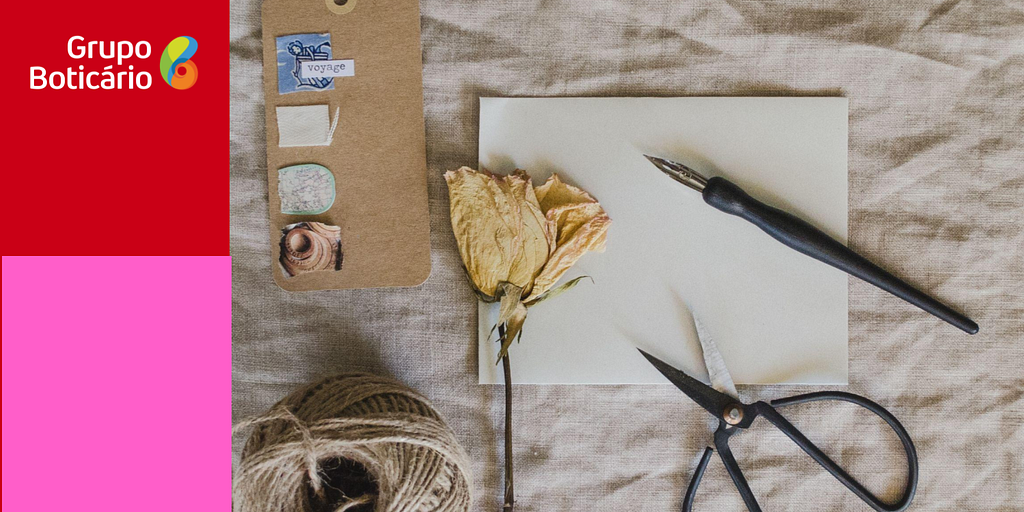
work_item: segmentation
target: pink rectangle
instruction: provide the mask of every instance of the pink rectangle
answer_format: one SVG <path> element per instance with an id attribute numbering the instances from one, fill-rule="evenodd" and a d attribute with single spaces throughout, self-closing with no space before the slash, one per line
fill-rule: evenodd
<path id="1" fill-rule="evenodd" d="M 139 511 L 226 510 L 230 509 L 231 345 L 231 257 L 2 257 L 2 507 L 9 511 Z"/>

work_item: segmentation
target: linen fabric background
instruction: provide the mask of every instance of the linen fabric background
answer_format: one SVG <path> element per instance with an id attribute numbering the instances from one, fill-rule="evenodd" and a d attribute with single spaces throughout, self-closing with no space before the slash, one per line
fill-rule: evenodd
<path id="1" fill-rule="evenodd" d="M 913 510 L 1021 510 L 1024 505 L 1024 63 L 1024 4 L 1015 1 L 923 0 L 910 2 L 804 1 L 509 1 L 423 0 L 421 21 L 433 272 L 425 284 L 415 288 L 287 293 L 273 284 L 268 239 L 267 184 L 262 86 L 260 1 L 231 3 L 231 252 L 233 264 L 233 421 L 256 415 L 305 382 L 342 371 L 359 370 L 394 376 L 428 396 L 454 429 L 473 461 L 475 510 L 498 511 L 501 489 L 503 388 L 476 385 L 476 300 L 463 274 L 450 225 L 443 171 L 477 163 L 478 96 L 650 96 L 731 95 L 844 96 L 850 99 L 849 245 L 916 285 L 965 311 L 981 325 L 981 333 L 972 337 L 867 284 L 851 279 L 849 292 L 850 384 L 843 389 L 875 399 L 900 418 L 914 439 L 920 459 L 920 482 Z M 667 386 L 515 386 L 514 421 L 517 510 L 527 511 L 580 509 L 678 511 L 685 486 L 710 434 L 709 416 L 673 387 Z M 734 451 L 765 510 L 869 510 L 860 501 L 773 428 L 763 424 L 734 439 Z M 783 413 L 871 490 L 891 500 L 901 494 L 905 465 L 895 436 L 869 413 L 849 404 L 795 406 Z M 716 455 L 699 490 L 695 510 L 741 510 L 743 504 Z M 739 387 L 744 400 L 771 399 L 814 389 L 796 386 Z M 233 439 L 234 464 L 245 439 Z"/>

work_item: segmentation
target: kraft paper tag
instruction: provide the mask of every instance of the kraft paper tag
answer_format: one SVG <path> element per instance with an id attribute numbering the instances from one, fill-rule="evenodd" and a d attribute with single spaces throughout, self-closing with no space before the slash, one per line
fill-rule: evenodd
<path id="1" fill-rule="evenodd" d="M 405 286 L 422 284 L 430 272 L 430 253 L 423 109 L 419 3 L 415 0 L 349 1 L 340 6 L 333 0 L 265 0 L 262 9 L 270 232 L 271 267 L 275 283 L 289 291 Z M 301 222 L 316 222 L 339 228 L 344 264 L 339 270 L 308 272 L 289 277 L 283 273 L 281 261 L 281 230 Z M 334 198 L 325 211 L 316 213 L 319 208 L 282 204 L 280 170 L 299 165 L 321 166 L 333 174 Z"/>

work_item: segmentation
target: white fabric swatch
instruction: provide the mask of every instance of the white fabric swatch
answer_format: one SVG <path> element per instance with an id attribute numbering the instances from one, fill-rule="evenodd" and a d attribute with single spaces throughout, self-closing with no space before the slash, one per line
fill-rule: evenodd
<path id="1" fill-rule="evenodd" d="M 339 120 L 340 108 L 336 109 L 332 123 L 330 119 L 328 105 L 309 105 L 307 106 L 280 106 L 276 108 L 279 134 L 279 147 L 324 146 L 330 145 Z"/>

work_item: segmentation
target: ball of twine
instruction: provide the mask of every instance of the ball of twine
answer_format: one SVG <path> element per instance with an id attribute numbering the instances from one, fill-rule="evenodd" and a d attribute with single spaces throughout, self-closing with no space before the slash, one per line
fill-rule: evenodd
<path id="1" fill-rule="evenodd" d="M 265 414 L 235 425 L 233 433 L 253 428 L 234 474 L 233 491 L 233 511 L 238 512 L 357 512 L 461 512 L 468 511 L 471 498 L 467 457 L 452 432 L 425 398 L 398 382 L 368 374 L 343 374 L 314 383 L 287 396 Z"/>

